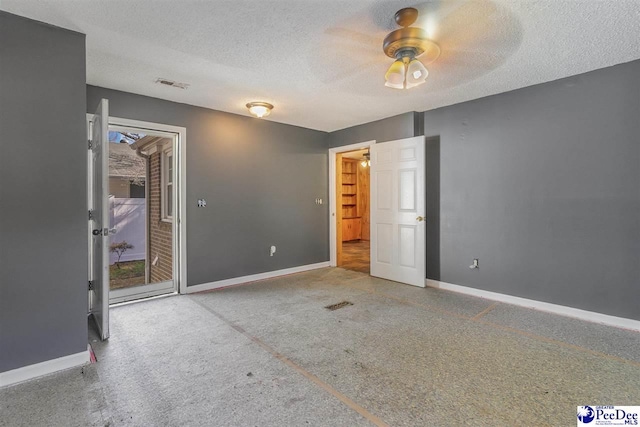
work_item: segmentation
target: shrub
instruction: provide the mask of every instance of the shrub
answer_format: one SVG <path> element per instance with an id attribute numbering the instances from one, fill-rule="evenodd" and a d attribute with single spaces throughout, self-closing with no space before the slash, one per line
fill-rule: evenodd
<path id="1" fill-rule="evenodd" d="M 124 241 L 116 243 L 112 243 L 110 246 L 110 251 L 111 253 L 115 253 L 117 254 L 117 258 L 116 265 L 119 270 L 120 266 L 121 265 L 119 265 L 121 257 L 127 250 L 135 248 L 134 247 L 134 246 L 125 241 Z"/>

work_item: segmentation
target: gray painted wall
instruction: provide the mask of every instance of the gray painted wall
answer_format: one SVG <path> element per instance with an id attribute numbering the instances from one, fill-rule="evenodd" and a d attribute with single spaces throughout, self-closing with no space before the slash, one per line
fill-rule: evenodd
<path id="1" fill-rule="evenodd" d="M 408 112 L 403 114 L 360 125 L 355 126 L 332 132 L 328 134 L 329 148 L 369 141 L 374 140 L 381 142 L 411 137 L 417 135 L 417 131 L 416 127 L 421 118 L 417 113 L 412 112 Z"/>
<path id="2" fill-rule="evenodd" d="M 629 63 L 423 113 L 423 121 L 414 117 L 413 126 L 409 124 L 411 113 L 334 132 L 329 135 L 331 147 L 372 139 L 383 141 L 419 135 L 427 135 L 427 277 L 441 281 L 634 319 L 640 319 L 640 155 L 640 60 Z M 468 269 L 474 258 L 479 258 L 480 270 Z"/>
<path id="3" fill-rule="evenodd" d="M 426 228 L 426 274 L 427 278 L 435 280 L 440 280 L 440 176 L 440 137 L 426 137 L 426 147 L 425 151 L 426 161 L 426 215 L 427 219 Z"/>
<path id="4" fill-rule="evenodd" d="M 87 86 L 87 106 L 90 112 L 103 97 L 109 99 L 111 116 L 187 127 L 187 283 L 192 285 L 321 262 L 329 260 L 328 231 L 328 150 L 326 133 L 263 120 L 96 87 Z M 201 198 L 207 200 L 207 208 L 197 208 L 196 203 Z M 270 245 L 278 247 L 275 256 L 269 257 Z M 314 203 L 318 196 L 326 202 L 322 206 Z"/>
<path id="5" fill-rule="evenodd" d="M 439 135 L 441 152 L 440 187 L 440 234 L 441 280 L 447 282 L 634 319 L 640 319 L 640 82 L 640 60 L 629 63 L 425 113 L 424 127 L 426 136 Z M 473 258 L 479 258 L 480 270 L 469 270 Z"/>
<path id="6" fill-rule="evenodd" d="M 87 254 L 85 80 L 85 39 L 83 35 L 0 12 L 0 203 L 0 272 L 0 372 L 84 351 L 87 347 Z"/>

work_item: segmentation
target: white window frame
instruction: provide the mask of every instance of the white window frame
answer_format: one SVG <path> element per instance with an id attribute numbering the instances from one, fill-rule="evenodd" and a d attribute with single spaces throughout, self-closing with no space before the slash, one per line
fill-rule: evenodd
<path id="1" fill-rule="evenodd" d="M 167 195 L 170 190 L 174 208 L 175 206 L 173 186 L 175 180 L 173 178 L 170 183 L 168 180 L 169 158 L 171 158 L 171 162 L 172 170 L 175 170 L 173 147 L 173 144 L 169 144 L 169 146 L 164 148 L 161 153 L 160 177 L 161 179 L 161 220 L 167 222 L 173 222 L 173 215 L 169 215 L 167 212 L 168 208 L 168 199 Z"/>

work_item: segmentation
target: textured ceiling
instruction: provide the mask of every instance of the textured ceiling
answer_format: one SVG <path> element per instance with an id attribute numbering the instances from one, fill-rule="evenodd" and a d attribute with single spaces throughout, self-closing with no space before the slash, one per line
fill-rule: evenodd
<path id="1" fill-rule="evenodd" d="M 148 0 L 1 0 L 0 9 L 87 34 L 87 83 L 95 85 L 246 115 L 245 103 L 256 100 L 270 102 L 276 106 L 268 120 L 327 131 L 331 131 L 411 111 L 423 111 L 552 80 L 640 58 L 640 0 L 518 0 L 434 0 L 420 3 L 398 0 L 261 0 L 192 0 L 170 1 Z M 396 27 L 392 17 L 396 10 L 408 6 L 415 6 L 422 12 L 418 22 L 441 47 L 441 58 L 427 65 L 430 74 L 426 84 L 406 92 L 384 87 L 384 73 L 391 62 L 381 49 L 383 37 Z M 159 77 L 190 84 L 186 90 L 163 86 L 153 82 Z"/>

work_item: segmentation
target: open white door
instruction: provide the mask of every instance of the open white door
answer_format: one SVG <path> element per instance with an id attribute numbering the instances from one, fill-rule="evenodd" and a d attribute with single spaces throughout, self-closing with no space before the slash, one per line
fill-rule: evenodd
<path id="1" fill-rule="evenodd" d="M 106 200 L 108 193 L 108 162 L 109 158 L 108 131 L 108 100 L 102 99 L 91 121 L 91 138 L 89 148 L 91 153 L 89 163 L 89 212 L 91 236 L 90 271 L 91 306 L 90 311 L 98 328 L 102 340 L 106 340 L 109 336 L 109 206 Z"/>
<path id="2" fill-rule="evenodd" d="M 426 210 L 425 177 L 425 137 L 415 137 L 371 145 L 371 275 L 416 286 L 424 287 L 426 270 L 426 239 L 425 214 Z"/>

